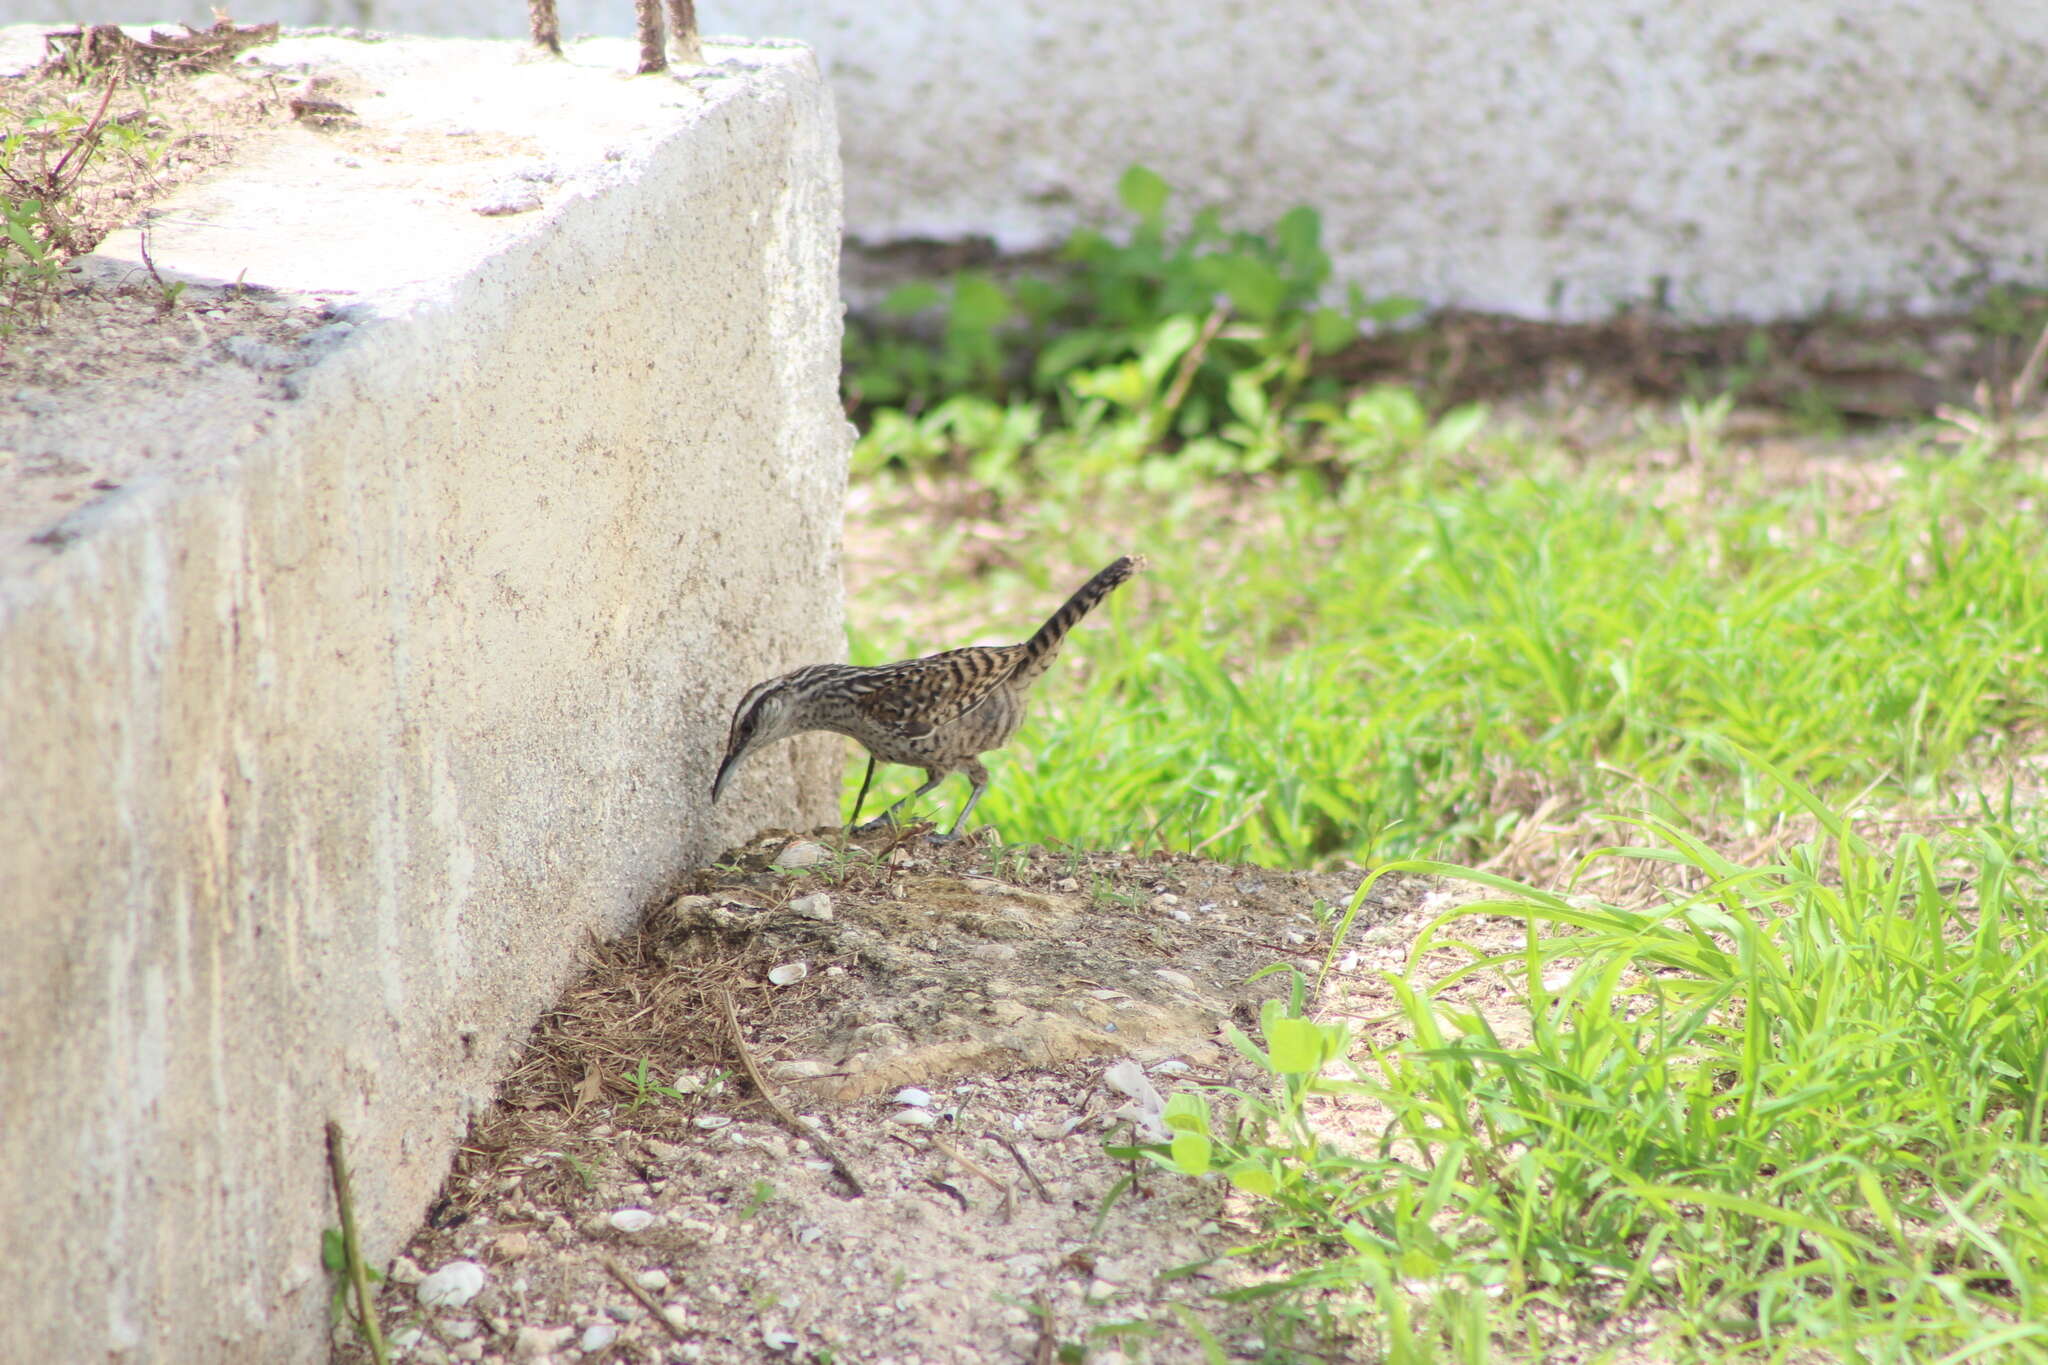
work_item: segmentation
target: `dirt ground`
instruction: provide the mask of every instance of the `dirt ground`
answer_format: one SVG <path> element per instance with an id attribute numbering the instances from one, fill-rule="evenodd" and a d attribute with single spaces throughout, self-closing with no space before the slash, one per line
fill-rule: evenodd
<path id="1" fill-rule="evenodd" d="M 1234 1359 L 1259 1359 L 1276 1327 L 1216 1297 L 1259 1273 L 1229 1252 L 1257 1238 L 1256 1224 L 1218 1179 L 1199 1183 L 1111 1158 L 1104 1138 L 1130 1140 L 1146 1088 L 1254 1081 L 1222 1033 L 1230 1023 L 1256 1033 L 1258 1001 L 1288 988 L 1287 964 L 1313 978 L 1330 956 L 1329 999 L 1370 1015 L 1379 983 L 1447 895 L 1422 881 L 1384 877 L 1361 903 L 1343 950 L 1330 955 L 1332 928 L 1359 888 L 1362 872 L 1294 873 L 1222 865 L 1179 854 L 1089 854 L 1000 846 L 990 830 L 948 847 L 886 834 L 851 845 L 825 830 L 806 837 L 775 832 L 697 874 L 694 886 L 625 939 L 591 949 L 585 973 L 546 1018 L 378 1296 L 383 1325 L 406 1361 L 586 1361 L 1046 1362 L 1205 1359 L 1182 1315 L 1201 1323 Z M 473 1299 L 433 1308 L 439 1289 L 465 1261 L 482 1273 Z M 793 1116 L 782 1123 L 747 1077 L 751 1063 Z M 347 1325 L 336 1330 L 337 1362 L 370 1358 Z M 1304 1360 L 1346 1345 L 1339 1340 L 1301 1344 Z"/>

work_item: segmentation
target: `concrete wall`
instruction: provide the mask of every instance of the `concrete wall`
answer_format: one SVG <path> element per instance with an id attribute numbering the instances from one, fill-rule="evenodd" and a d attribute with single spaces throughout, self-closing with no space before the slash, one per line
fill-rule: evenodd
<path id="1" fill-rule="evenodd" d="M 705 30 L 787 34 L 814 44 L 826 62 L 842 115 L 850 233 L 862 242 L 984 234 L 1013 249 L 1054 242 L 1076 223 L 1112 216 L 1114 180 L 1132 161 L 1151 164 L 1194 201 L 1225 205 L 1235 223 L 1262 228 L 1298 202 L 1323 208 L 1341 274 L 1373 291 L 1539 316 L 1586 318 L 1650 298 L 1691 316 L 1804 314 L 1822 308 L 1934 308 L 1997 278 L 2047 283 L 2048 6 L 2023 0 L 1725 0 L 1711 5 L 1682 0 L 1297 0 L 1281 6 L 1134 0 L 1047 0 L 1015 7 L 942 0 L 704 0 Z M 284 0 L 287 22 L 354 23 L 407 31 L 517 35 L 525 19 L 517 0 Z M 155 18 L 163 0 L 0 0 L 0 15 Z M 564 31 L 628 32 L 632 8 L 623 0 L 563 0 Z"/>
<path id="2" fill-rule="evenodd" d="M 14 393 L 0 407 L 0 481 L 37 466 L 105 472 L 120 488 L 61 518 L 0 524 L 0 1355 L 21 1361 L 280 1361 L 325 1359 L 327 1279 L 319 1267 L 320 1229 L 336 1224 L 321 1144 L 327 1117 L 347 1127 L 370 1252 L 386 1258 L 419 1219 L 473 1113 L 533 1021 L 576 969 L 578 944 L 622 930 L 679 870 L 761 823 L 831 820 L 837 797 L 835 744 L 795 744 L 757 763 L 714 819 L 705 800 L 733 701 L 762 675 L 843 653 L 838 554 L 848 432 L 837 404 L 839 186 L 831 105 L 809 53 L 789 46 L 715 50 L 723 65 L 692 80 L 631 79 L 627 44 L 590 45 L 566 63 L 521 63 L 512 44 L 295 40 L 267 56 L 333 72 L 361 117 L 357 132 L 291 129 L 243 169 L 179 197 L 152 243 L 166 276 L 274 288 L 281 303 L 332 300 L 352 325 L 273 370 L 224 359 L 218 340 L 155 379 Z M 543 207 L 507 218 L 477 215 L 464 177 L 538 160 Z M 167 340 L 218 327 L 198 286 L 165 323 Z M 472 154 L 421 159 L 459 113 Z M 108 242 L 100 273 L 134 275 L 133 235 Z"/>

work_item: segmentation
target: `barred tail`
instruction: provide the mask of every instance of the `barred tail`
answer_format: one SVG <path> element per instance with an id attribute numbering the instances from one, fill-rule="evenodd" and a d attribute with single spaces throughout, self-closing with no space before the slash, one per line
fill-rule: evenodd
<path id="1" fill-rule="evenodd" d="M 1023 658 L 1013 675 L 1016 685 L 1028 683 L 1046 670 L 1054 660 L 1068 632 L 1108 594 L 1146 566 L 1144 556 L 1124 556 L 1102 569 L 1075 592 L 1023 646 Z"/>

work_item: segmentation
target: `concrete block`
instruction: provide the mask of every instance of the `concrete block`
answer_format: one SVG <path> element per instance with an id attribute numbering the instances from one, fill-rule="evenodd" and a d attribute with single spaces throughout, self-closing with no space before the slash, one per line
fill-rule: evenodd
<path id="1" fill-rule="evenodd" d="M 803 662 L 844 657 L 838 553 L 849 432 L 837 400 L 839 185 L 832 106 L 809 52 L 791 44 L 714 47 L 710 69 L 632 80 L 628 43 L 574 44 L 569 61 L 531 61 L 509 43 L 295 38 L 260 56 L 329 73 L 354 127 L 282 129 L 234 170 L 180 192 L 149 244 L 165 279 L 196 281 L 153 338 L 172 358 L 141 368 L 111 340 L 69 381 L 0 397 L 0 797 L 0 1271 L 9 1359 L 206 1362 L 324 1359 L 328 1289 L 319 1236 L 336 1222 L 322 1150 L 325 1119 L 346 1126 L 369 1251 L 387 1258 L 424 1212 L 460 1137 L 526 1031 L 575 970 L 578 944 L 623 930 L 689 864 L 763 823 L 829 821 L 837 807 L 838 742 L 793 744 L 751 764 L 728 808 L 706 808 L 731 706 L 747 684 Z M 141 277 L 136 240 L 113 237 L 91 265 L 100 279 Z M 493 217 L 476 211 L 503 185 L 529 192 L 537 208 Z M 238 333 L 253 308 L 284 338 Z"/>

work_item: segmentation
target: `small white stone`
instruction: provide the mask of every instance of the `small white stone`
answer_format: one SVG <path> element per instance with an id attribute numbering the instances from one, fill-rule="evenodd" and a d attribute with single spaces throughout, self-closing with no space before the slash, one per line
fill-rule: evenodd
<path id="1" fill-rule="evenodd" d="M 1174 1075 L 1185 1074 L 1192 1069 L 1190 1064 L 1184 1060 L 1178 1059 L 1169 1059 L 1157 1063 L 1151 1070 L 1153 1075 Z"/>
<path id="2" fill-rule="evenodd" d="M 730 1116 L 708 1113 L 697 1116 L 693 1121 L 693 1126 L 701 1130 L 714 1131 L 728 1126 L 734 1121 Z"/>
<path id="3" fill-rule="evenodd" d="M 1184 923 L 1192 923 L 1193 916 L 1187 911 L 1180 909 L 1169 910 L 1169 917 L 1177 922 Z"/>
<path id="4" fill-rule="evenodd" d="M 458 1341 L 463 1341 L 475 1336 L 481 1325 L 473 1318 L 453 1318 L 440 1322 L 439 1331 L 444 1337 Z"/>
<path id="5" fill-rule="evenodd" d="M 1173 969 L 1161 968 L 1155 970 L 1154 974 L 1163 981 L 1182 990 L 1194 991 L 1197 983 L 1187 974 Z"/>
<path id="6" fill-rule="evenodd" d="M 667 1288 L 671 1282 L 668 1273 L 660 1268 L 648 1268 L 640 1272 L 636 1277 L 636 1283 L 642 1288 L 655 1293 Z"/>
<path id="7" fill-rule="evenodd" d="M 899 1111 L 891 1117 L 891 1121 L 903 1126 L 928 1127 L 935 1126 L 938 1117 L 928 1110 L 908 1108 Z"/>
<path id="8" fill-rule="evenodd" d="M 387 1276 L 393 1283 L 407 1285 L 417 1285 L 426 1278 L 426 1272 L 409 1256 L 400 1256 L 393 1259 Z"/>
<path id="9" fill-rule="evenodd" d="M 609 1221 L 612 1227 L 622 1232 L 635 1233 L 645 1230 L 655 1221 L 653 1214 L 646 1210 L 635 1208 L 619 1209 L 610 1215 Z"/>
<path id="10" fill-rule="evenodd" d="M 805 918 L 820 921 L 828 921 L 834 918 L 834 911 L 832 898 L 824 892 L 816 892 L 793 899 L 788 908 L 794 913 Z"/>
<path id="11" fill-rule="evenodd" d="M 474 1261 L 457 1260 L 448 1263 L 419 1282 L 415 1293 L 422 1306 L 430 1308 L 444 1307 L 459 1308 L 469 1303 L 482 1289 L 487 1278 L 483 1267 Z"/>
<path id="12" fill-rule="evenodd" d="M 789 1351 L 798 1344 L 799 1339 L 794 1333 L 778 1328 L 767 1328 L 762 1331 L 762 1339 L 765 1346 L 772 1351 Z"/>
<path id="13" fill-rule="evenodd" d="M 1296 945 L 1305 943 L 1309 941 L 1309 935 L 1300 931 L 1289 930 L 1284 935 L 1285 942 Z"/>
<path id="14" fill-rule="evenodd" d="M 1169 907 L 1179 906 L 1181 897 L 1173 893 L 1160 893 L 1155 898 L 1159 904 Z"/>
<path id="15" fill-rule="evenodd" d="M 827 861 L 831 857 L 830 850 L 815 842 L 799 840 L 786 845 L 773 859 L 771 865 L 775 867 L 793 869 L 807 868 Z"/>
<path id="16" fill-rule="evenodd" d="M 776 966 L 768 971 L 767 978 L 772 985 L 785 986 L 800 982 L 808 976 L 809 972 L 808 964 L 800 961 Z"/>
<path id="17" fill-rule="evenodd" d="M 916 1087 L 907 1087 L 897 1092 L 894 1098 L 896 1103 L 921 1108 L 929 1107 L 932 1103 L 933 1097 L 929 1091 Z"/>
<path id="18" fill-rule="evenodd" d="M 546 1328 L 530 1325 L 519 1327 L 514 1340 L 512 1355 L 516 1360 L 537 1361 L 564 1347 L 577 1332 L 573 1326 Z"/>
<path id="19" fill-rule="evenodd" d="M 424 1334 L 423 1329 L 417 1326 L 410 1326 L 401 1329 L 391 1336 L 388 1343 L 391 1348 L 397 1351 L 408 1351 L 419 1344 Z"/>
<path id="20" fill-rule="evenodd" d="M 601 1351 L 608 1347 L 617 1339 L 618 1330 L 614 1325 L 601 1323 L 592 1325 L 584 1330 L 578 1342 L 579 1349 L 587 1354 Z"/>

